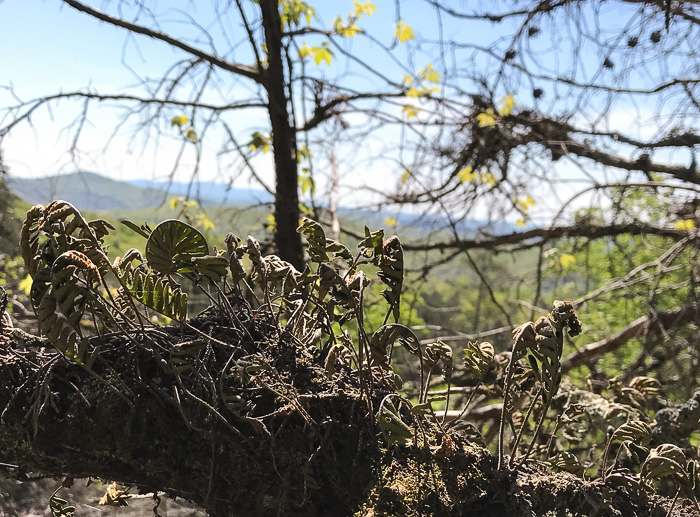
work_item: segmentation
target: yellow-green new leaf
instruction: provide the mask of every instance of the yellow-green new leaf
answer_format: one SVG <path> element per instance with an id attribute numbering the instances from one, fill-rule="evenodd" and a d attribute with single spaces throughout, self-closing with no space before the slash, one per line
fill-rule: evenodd
<path id="1" fill-rule="evenodd" d="M 682 220 L 675 223 L 674 227 L 675 229 L 684 230 L 693 230 L 695 227 L 695 223 L 693 220 L 687 219 L 686 220 Z"/>
<path id="2" fill-rule="evenodd" d="M 405 119 L 410 119 L 416 117 L 420 111 L 420 109 L 412 105 L 405 105 L 402 109 L 402 114 L 407 118 Z"/>
<path id="3" fill-rule="evenodd" d="M 334 53 L 329 49 L 327 41 L 320 47 L 313 47 L 314 58 L 314 62 L 318 65 L 324 62 L 330 67 Z"/>
<path id="4" fill-rule="evenodd" d="M 499 100 L 504 103 L 502 105 L 499 109 L 499 116 L 508 116 L 512 114 L 514 106 L 516 105 L 513 94 L 508 94 L 503 98 Z"/>
<path id="5" fill-rule="evenodd" d="M 495 125 L 497 118 L 496 114 L 492 108 L 488 108 L 486 111 L 481 113 L 476 116 L 476 119 L 480 127 L 491 127 Z"/>
<path id="6" fill-rule="evenodd" d="M 395 36 L 401 44 L 407 41 L 415 38 L 413 31 L 411 27 L 405 24 L 403 18 L 397 23 L 395 25 L 396 29 L 395 32 Z"/>
<path id="7" fill-rule="evenodd" d="M 563 269 L 566 269 L 573 264 L 576 260 L 576 259 L 573 255 L 569 254 L 561 254 L 559 257 L 559 261 Z"/>
<path id="8" fill-rule="evenodd" d="M 181 128 L 187 125 L 189 121 L 188 116 L 186 115 L 178 115 L 180 116 L 176 116 L 171 119 L 171 126 L 176 126 Z"/>
<path id="9" fill-rule="evenodd" d="M 478 179 L 478 174 L 474 172 L 472 167 L 465 167 L 457 173 L 457 177 L 462 184 L 467 182 L 472 183 Z"/>
<path id="10" fill-rule="evenodd" d="M 359 1 L 356 0 L 352 3 L 355 11 L 355 16 L 359 18 L 364 15 L 368 16 L 368 17 L 377 12 L 376 6 L 372 3 L 369 0 L 361 4 Z"/>

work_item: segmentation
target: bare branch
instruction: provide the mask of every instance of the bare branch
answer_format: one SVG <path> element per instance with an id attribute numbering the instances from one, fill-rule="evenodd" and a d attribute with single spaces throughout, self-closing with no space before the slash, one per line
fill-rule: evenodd
<path id="1" fill-rule="evenodd" d="M 220 57 L 203 51 L 189 45 L 178 39 L 159 31 L 154 30 L 113 16 L 93 8 L 75 0 L 61 0 L 75 9 L 109 24 L 123 28 L 130 32 L 140 34 L 166 43 L 210 63 L 214 66 L 241 76 L 251 79 L 260 84 L 264 84 L 264 78 L 255 68 L 245 65 L 231 63 Z"/>
<path id="2" fill-rule="evenodd" d="M 575 352 L 563 358 L 561 362 L 563 371 L 567 372 L 573 368 L 590 362 L 605 354 L 616 350 L 631 340 L 649 334 L 663 334 L 667 329 L 687 324 L 700 322 L 700 301 L 689 305 L 666 311 L 658 311 L 655 317 L 644 316 L 639 318 L 617 333 L 610 337 L 597 342 L 586 345 Z"/>
<path id="3" fill-rule="evenodd" d="M 510 246 L 519 245 L 519 249 L 527 249 L 539 246 L 544 242 L 562 238 L 573 238 L 578 237 L 592 239 L 626 234 L 633 235 L 651 234 L 677 238 L 681 238 L 687 235 L 687 231 L 660 227 L 640 222 L 629 223 L 629 224 L 598 226 L 579 224 L 542 228 L 496 236 L 486 236 L 478 238 L 442 241 L 431 243 L 403 243 L 403 249 L 413 251 L 440 250 L 464 250 L 479 249 L 496 250 Z"/>

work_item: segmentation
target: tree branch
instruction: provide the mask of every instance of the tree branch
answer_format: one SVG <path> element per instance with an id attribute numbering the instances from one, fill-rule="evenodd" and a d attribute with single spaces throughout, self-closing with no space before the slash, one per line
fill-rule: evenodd
<path id="1" fill-rule="evenodd" d="M 619 225 L 595 226 L 578 224 L 545 228 L 538 228 L 522 232 L 517 232 L 504 235 L 479 237 L 470 239 L 453 240 L 430 243 L 402 243 L 404 250 L 408 251 L 485 249 L 494 250 L 505 246 L 520 245 L 522 249 L 532 248 L 540 245 L 544 242 L 562 238 L 570 238 L 579 237 L 591 239 L 627 234 L 633 235 L 650 234 L 676 238 L 686 235 L 687 231 L 659 227 L 639 222 Z"/>
<path id="2" fill-rule="evenodd" d="M 575 352 L 565 357 L 561 362 L 563 372 L 567 372 L 573 368 L 582 365 L 595 359 L 602 355 L 618 349 L 629 341 L 649 333 L 662 334 L 666 329 L 694 322 L 700 322 L 700 301 L 696 303 L 666 311 L 657 312 L 655 317 L 644 316 L 639 318 L 620 331 L 609 338 L 586 345 Z"/>
<path id="3" fill-rule="evenodd" d="M 61 0 L 65 3 L 75 9 L 109 24 L 126 29 L 131 32 L 143 35 L 166 43 L 208 62 L 214 66 L 241 76 L 251 79 L 260 84 L 264 84 L 264 77 L 254 68 L 249 66 L 231 63 L 220 57 L 203 51 L 187 44 L 182 41 L 164 33 L 115 17 L 86 5 L 75 0 Z"/>

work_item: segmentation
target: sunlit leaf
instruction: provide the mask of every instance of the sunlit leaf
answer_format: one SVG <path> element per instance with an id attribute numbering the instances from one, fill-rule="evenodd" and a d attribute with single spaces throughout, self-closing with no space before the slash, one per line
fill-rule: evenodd
<path id="1" fill-rule="evenodd" d="M 478 179 L 478 174 L 474 172 L 472 167 L 469 166 L 464 168 L 457 173 L 457 177 L 462 184 L 467 182 L 472 183 Z"/>
<path id="2" fill-rule="evenodd" d="M 396 29 L 395 32 L 395 36 L 401 44 L 407 41 L 415 38 L 413 31 L 411 27 L 405 24 L 403 18 L 397 23 L 395 25 Z"/>
<path id="3" fill-rule="evenodd" d="M 31 275 L 27 275 L 23 280 L 19 282 L 18 287 L 26 296 L 29 296 L 31 289 L 33 281 Z"/>
<path id="4" fill-rule="evenodd" d="M 385 223 L 389 228 L 393 228 L 397 226 L 398 224 L 398 220 L 394 217 L 389 216 L 391 217 L 385 217 Z"/>
<path id="5" fill-rule="evenodd" d="M 520 198 L 515 200 L 517 204 L 522 210 L 526 211 L 528 210 L 535 205 L 535 202 L 532 197 L 528 196 L 525 198 Z"/>
<path id="6" fill-rule="evenodd" d="M 355 11 L 355 16 L 360 17 L 364 15 L 368 16 L 368 17 L 377 12 L 377 8 L 373 3 L 368 0 L 362 4 L 356 0 L 352 3 Z"/>
<path id="7" fill-rule="evenodd" d="M 104 495 L 97 504 L 104 506 L 124 507 L 128 506 L 128 500 L 131 496 L 128 494 L 128 490 L 118 490 L 115 483 L 113 483 L 108 486 Z"/>
<path id="8" fill-rule="evenodd" d="M 695 223 L 693 220 L 685 219 L 687 220 L 682 220 L 675 223 L 674 227 L 675 229 L 684 230 L 693 230 L 695 227 Z"/>
<path id="9" fill-rule="evenodd" d="M 488 108 L 486 111 L 481 113 L 476 116 L 476 119 L 480 127 L 491 127 L 495 125 L 497 118 L 497 116 L 492 108 Z"/>
<path id="10" fill-rule="evenodd" d="M 265 153 L 270 152 L 270 146 L 271 140 L 269 135 L 266 135 L 259 132 L 254 132 L 251 136 L 251 141 L 248 145 L 251 151 L 255 151 L 259 148 Z"/>
<path id="11" fill-rule="evenodd" d="M 565 269 L 566 269 L 576 261 L 576 259 L 573 255 L 564 253 L 559 256 L 559 262 L 564 270 Z"/>
<path id="12" fill-rule="evenodd" d="M 334 54 L 329 47 L 327 42 L 324 42 L 321 47 L 313 47 L 312 49 L 314 57 L 314 62 L 319 66 L 323 61 L 330 67 Z"/>
<path id="13" fill-rule="evenodd" d="M 412 105 L 405 105 L 402 109 L 402 114 L 404 114 L 407 120 L 416 117 L 420 111 L 420 109 Z"/>
<path id="14" fill-rule="evenodd" d="M 422 94 L 422 90 L 415 87 L 410 87 L 406 92 L 406 96 L 412 98 L 418 98 L 423 95 Z"/>
<path id="15" fill-rule="evenodd" d="M 198 225 L 200 225 L 206 230 L 213 230 L 215 229 L 215 225 L 213 221 L 205 214 L 199 214 L 198 218 L 197 216 L 198 221 Z"/>
<path id="16" fill-rule="evenodd" d="M 280 19 L 285 26 L 299 25 L 302 15 L 305 19 L 307 24 L 310 23 L 312 18 L 316 18 L 316 13 L 315 9 L 305 2 L 300 0 L 282 0 L 280 3 L 281 10 L 280 15 Z"/>
<path id="17" fill-rule="evenodd" d="M 171 119 L 171 126 L 176 126 L 181 128 L 187 125 L 189 121 L 189 120 L 188 116 L 183 114 L 183 115 L 176 116 Z"/>
<path id="18" fill-rule="evenodd" d="M 361 32 L 361 30 L 353 21 L 349 21 L 346 25 L 340 16 L 339 16 L 334 20 L 333 27 L 336 33 L 343 37 L 350 38 Z"/>
<path id="19" fill-rule="evenodd" d="M 441 74 L 435 71 L 432 64 L 428 64 L 425 68 L 421 68 L 418 73 L 418 76 L 423 80 L 435 84 L 439 83 L 441 78 Z"/>
<path id="20" fill-rule="evenodd" d="M 480 175 L 481 182 L 482 181 L 486 183 L 487 183 L 492 187 L 496 185 L 498 181 L 496 176 L 493 174 L 489 172 L 485 172 Z"/>

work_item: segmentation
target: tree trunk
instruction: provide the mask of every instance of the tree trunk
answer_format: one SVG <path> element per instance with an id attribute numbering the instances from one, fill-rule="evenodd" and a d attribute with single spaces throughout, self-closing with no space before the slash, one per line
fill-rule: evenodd
<path id="1" fill-rule="evenodd" d="M 342 515 L 437 516 L 541 515 L 664 516 L 669 500 L 647 496 L 643 490 L 628 492 L 603 481 L 589 482 L 566 473 L 552 474 L 536 464 L 498 471 L 496 457 L 454 435 L 444 436 L 426 426 L 415 438 L 413 446 L 387 446 L 372 417 L 367 413 L 350 371 L 341 372 L 342 383 L 313 376 L 324 371 L 305 350 L 276 343 L 278 359 L 269 359 L 297 392 L 273 393 L 255 386 L 245 389 L 247 400 L 238 400 L 240 407 L 255 403 L 269 433 L 258 432 L 249 423 L 232 417 L 225 407 L 207 407 L 193 395 L 195 376 L 177 378 L 163 369 L 157 355 L 144 347 L 144 337 L 134 340 L 120 333 L 101 338 L 102 355 L 91 373 L 44 347 L 38 340 L 21 339 L 16 331 L 0 334 L 0 456 L 5 474 L 18 479 L 34 476 L 96 477 L 135 485 L 143 492 L 156 490 L 193 501 L 214 516 L 287 516 Z M 693 515 L 679 502 L 676 515 Z M 164 329 L 181 339 L 182 329 Z"/>
<path id="2" fill-rule="evenodd" d="M 276 222 L 276 245 L 279 256 L 301 270 L 304 264 L 301 236 L 296 232 L 299 220 L 298 172 L 296 154 L 296 133 L 290 122 L 288 109 L 289 101 L 285 90 L 286 84 L 282 53 L 282 29 L 277 0 L 259 0 L 267 50 L 268 62 L 265 84 L 268 97 L 268 110 L 271 123 L 273 148 L 276 176 L 275 218 Z"/>

